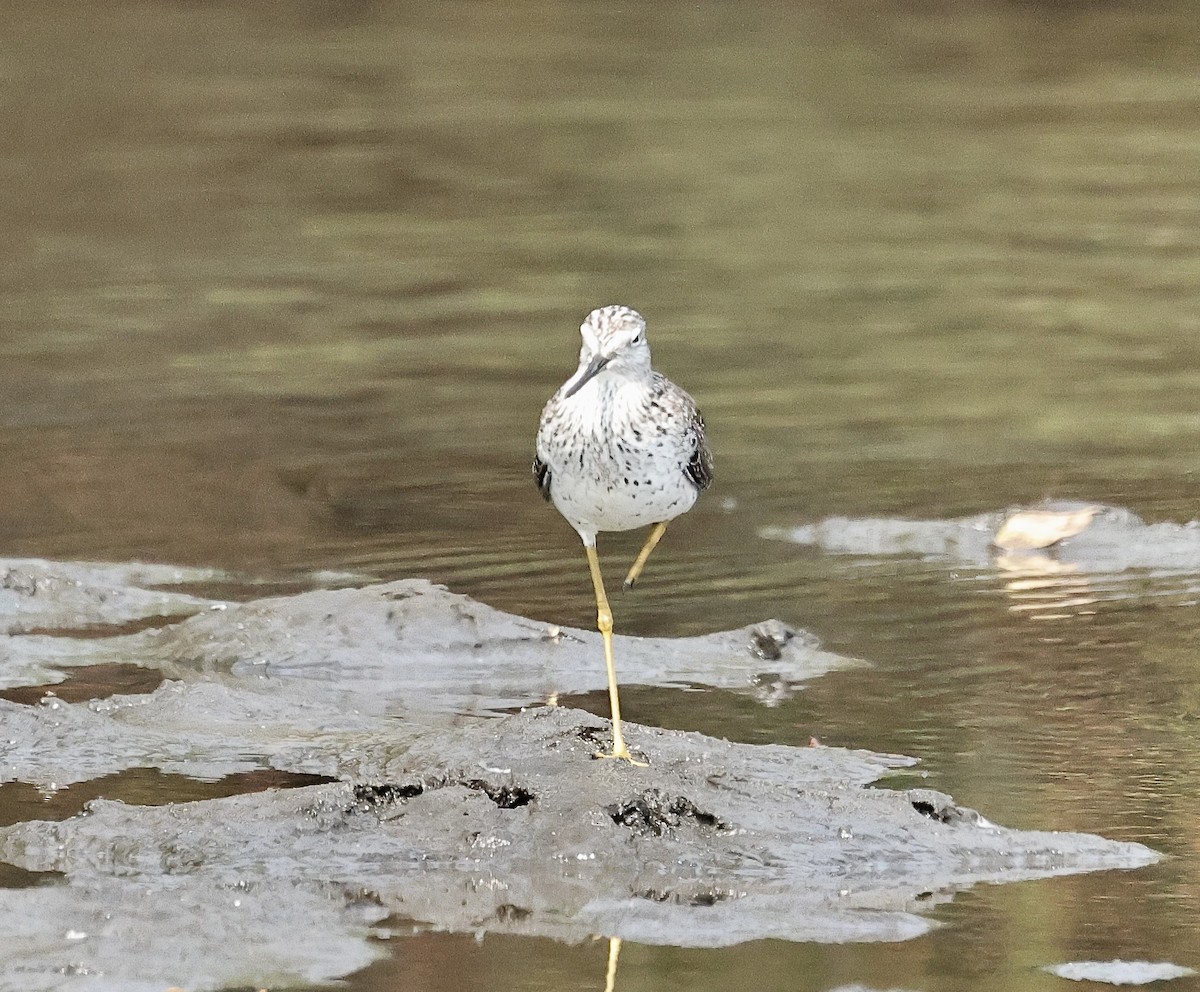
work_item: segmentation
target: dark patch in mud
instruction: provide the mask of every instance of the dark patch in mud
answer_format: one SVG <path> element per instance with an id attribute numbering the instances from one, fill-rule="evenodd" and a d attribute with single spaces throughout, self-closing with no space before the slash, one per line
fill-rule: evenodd
<path id="1" fill-rule="evenodd" d="M 782 658 L 784 645 L 794 636 L 794 632 L 786 628 L 781 628 L 776 631 L 768 630 L 759 626 L 752 631 L 750 641 L 751 652 L 761 660 L 777 661 Z"/>
<path id="2" fill-rule="evenodd" d="M 647 889 L 635 894 L 637 898 L 656 903 L 705 908 L 714 906 L 733 897 L 733 893 L 727 890 L 711 889 L 693 892 L 684 892 L 672 890 L 652 889 Z"/>
<path id="3" fill-rule="evenodd" d="M 530 804 L 535 797 L 530 791 L 515 785 L 503 785 L 497 786 L 478 780 L 471 780 L 460 783 L 468 788 L 484 792 L 500 809 L 516 809 Z"/>
<path id="4" fill-rule="evenodd" d="M 397 785 L 382 784 L 378 785 L 362 784 L 354 786 L 353 795 L 355 802 L 346 812 L 364 812 L 372 808 L 392 806 L 422 794 L 425 790 L 424 784 L 420 783 Z"/>
<path id="5" fill-rule="evenodd" d="M 506 903 L 497 907 L 494 914 L 494 918 L 499 922 L 504 923 L 520 922 L 532 916 L 533 911 L 527 908 L 518 906 L 510 903 Z"/>
<path id="6" fill-rule="evenodd" d="M 534 794 L 521 786 L 509 784 L 498 785 L 477 779 L 461 779 L 445 777 L 430 781 L 401 784 L 361 784 L 354 787 L 354 803 L 345 811 L 360 813 L 397 805 L 426 792 L 457 785 L 484 793 L 499 809 L 516 809 L 530 804 L 535 798 Z"/>
<path id="7" fill-rule="evenodd" d="M 611 741 L 606 735 L 606 731 L 604 727 L 592 725 L 578 727 L 574 732 L 576 737 L 582 741 L 597 748 L 611 745 Z"/>
<path id="8" fill-rule="evenodd" d="M 982 819 L 979 813 L 972 809 L 954 804 L 945 795 L 928 790 L 911 790 L 907 795 L 913 809 L 921 815 L 942 824 L 975 826 L 980 824 Z"/>
<path id="9" fill-rule="evenodd" d="M 713 814 L 701 810 L 689 799 L 683 796 L 670 797 L 658 789 L 647 789 L 640 795 L 624 802 L 607 806 L 606 811 L 615 824 L 628 827 L 636 834 L 660 837 L 669 833 L 688 821 L 712 831 L 728 831 L 730 827 Z"/>
<path id="10" fill-rule="evenodd" d="M 592 758 L 602 758 L 612 750 L 613 742 L 611 732 L 605 727 L 593 725 L 577 727 L 572 736 L 593 748 Z M 588 706 L 593 699 L 599 698 L 595 692 L 578 696 L 561 694 L 557 703 L 561 706 L 572 707 L 577 705 Z M 636 759 L 648 765 L 652 763 L 650 756 L 640 749 L 630 746 L 630 751 Z M 607 706 L 607 695 L 604 702 L 596 705 Z M 627 696 L 631 691 L 627 690 Z"/>
<path id="11" fill-rule="evenodd" d="M 384 598 L 393 601 L 402 601 L 412 597 L 416 594 L 410 590 L 393 590 L 384 594 Z"/>
<path id="12" fill-rule="evenodd" d="M 65 702 L 83 702 L 94 699 L 103 699 L 117 694 L 126 695 L 150 694 L 166 680 L 162 673 L 135 665 L 121 663 L 83 666 L 72 669 L 67 679 L 60 683 L 16 687 L 0 690 L 0 698 L 22 705 L 37 705 L 48 695 L 57 697 Z"/>

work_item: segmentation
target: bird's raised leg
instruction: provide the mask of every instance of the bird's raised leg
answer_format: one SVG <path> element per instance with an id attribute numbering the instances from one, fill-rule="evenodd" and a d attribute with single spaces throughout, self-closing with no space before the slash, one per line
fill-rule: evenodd
<path id="1" fill-rule="evenodd" d="M 635 765 L 644 767 L 646 763 L 635 760 L 624 743 L 621 725 L 619 698 L 613 654 L 612 634 L 613 628 L 613 618 L 605 591 L 595 544 L 584 542 L 597 603 L 597 621 L 603 640 L 607 672 L 613 730 L 613 749 L 612 753 L 598 752 L 597 757 L 624 759 Z"/>
<path id="2" fill-rule="evenodd" d="M 653 526 L 643 547 L 631 567 L 622 588 L 627 591 L 631 588 L 640 576 L 650 555 L 665 533 L 669 521 L 658 522 Z"/>

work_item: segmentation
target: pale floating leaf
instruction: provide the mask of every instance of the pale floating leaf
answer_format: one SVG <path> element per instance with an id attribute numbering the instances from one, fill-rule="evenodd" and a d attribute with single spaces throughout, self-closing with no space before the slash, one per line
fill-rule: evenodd
<path id="1" fill-rule="evenodd" d="M 1069 537 L 1075 536 L 1087 528 L 1100 508 L 1090 506 L 1071 511 L 1039 510 L 1021 510 L 1006 518 L 997 531 L 993 543 L 1006 551 L 1022 551 L 1043 549 Z"/>

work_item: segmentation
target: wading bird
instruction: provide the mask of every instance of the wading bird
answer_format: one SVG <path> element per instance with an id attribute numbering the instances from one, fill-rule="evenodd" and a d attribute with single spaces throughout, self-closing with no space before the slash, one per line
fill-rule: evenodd
<path id="1" fill-rule="evenodd" d="M 705 440 L 704 422 L 691 396 L 652 368 L 644 317 L 626 306 L 606 306 L 592 311 L 581 324 L 582 345 L 578 369 L 545 405 L 537 435 L 533 474 L 544 498 L 552 503 L 578 533 L 585 547 L 596 599 L 598 627 L 603 639 L 613 727 L 613 750 L 596 756 L 621 758 L 638 765 L 623 740 L 612 640 L 613 620 L 597 556 L 596 539 L 600 531 L 625 531 L 652 524 L 651 530 L 623 585 L 627 590 L 636 581 L 671 520 L 689 510 L 713 478 L 713 458 Z"/>

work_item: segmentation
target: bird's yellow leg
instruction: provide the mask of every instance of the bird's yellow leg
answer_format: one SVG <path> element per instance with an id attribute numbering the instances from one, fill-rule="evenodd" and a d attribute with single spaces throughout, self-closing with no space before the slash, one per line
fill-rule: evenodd
<path id="1" fill-rule="evenodd" d="M 621 944 L 621 938 L 617 937 L 609 937 L 609 951 L 606 978 L 605 992 L 614 992 L 616 975 Z"/>
<path id="2" fill-rule="evenodd" d="M 646 763 L 635 760 L 624 743 L 621 725 L 620 709 L 612 642 L 613 618 L 604 587 L 597 552 L 595 546 L 585 544 L 586 551 L 597 603 L 597 623 L 603 639 L 613 728 L 613 751 L 609 753 L 599 752 L 596 757 L 619 758 L 644 767 Z"/>
<path id="3" fill-rule="evenodd" d="M 640 576 L 651 553 L 660 541 L 665 533 L 669 521 L 663 521 L 653 526 L 643 547 L 631 567 L 623 585 L 624 590 L 629 590 Z"/>

